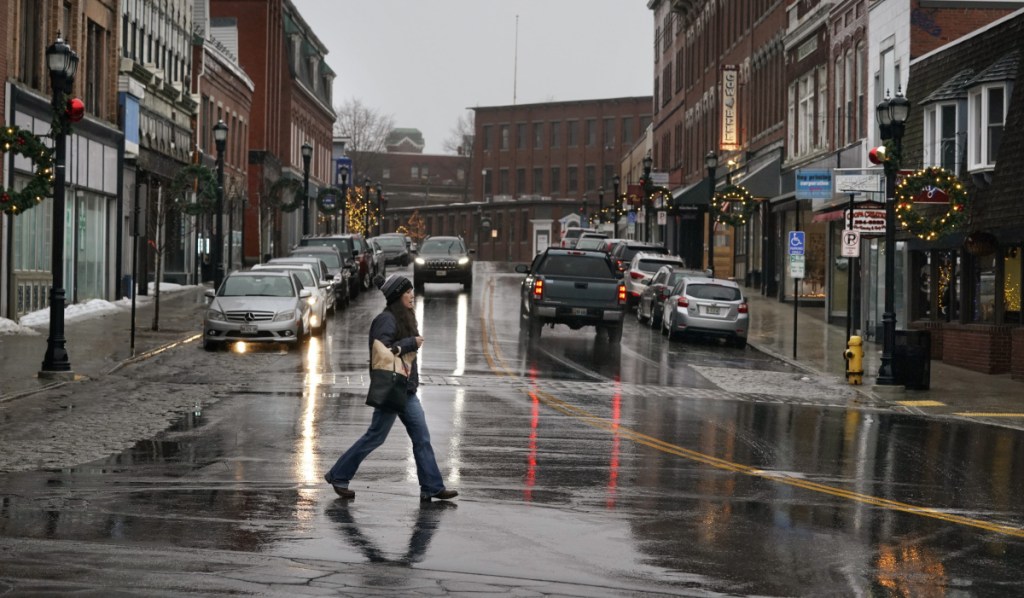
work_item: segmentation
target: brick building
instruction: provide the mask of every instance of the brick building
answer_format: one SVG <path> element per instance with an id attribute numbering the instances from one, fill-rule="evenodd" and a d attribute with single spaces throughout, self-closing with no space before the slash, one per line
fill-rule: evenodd
<path id="1" fill-rule="evenodd" d="M 334 74 L 325 61 L 327 51 L 290 0 L 210 0 L 210 18 L 232 20 L 236 31 L 239 64 L 252 79 L 255 90 L 251 108 L 252 120 L 249 129 L 248 184 L 244 223 L 244 260 L 248 263 L 258 260 L 262 255 L 283 255 L 302 236 L 304 211 L 281 212 L 277 206 L 292 203 L 293 196 L 271 197 L 271 189 L 281 179 L 303 181 L 304 170 L 301 149 L 305 142 L 314 148 L 310 164 L 310 196 L 315 197 L 321 187 L 329 184 L 333 172 L 331 135 L 335 116 L 331 103 Z M 316 202 L 310 201 L 308 212 L 310 231 L 316 231 L 318 224 Z"/>

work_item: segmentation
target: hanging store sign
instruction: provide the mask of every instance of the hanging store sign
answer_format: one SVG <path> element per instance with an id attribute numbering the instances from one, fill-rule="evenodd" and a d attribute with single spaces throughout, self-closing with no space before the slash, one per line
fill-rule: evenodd
<path id="1" fill-rule="evenodd" d="M 723 65 L 722 73 L 721 112 L 722 116 L 721 125 L 721 142 L 720 149 L 727 151 L 739 149 L 738 118 L 738 65 Z"/>
<path id="2" fill-rule="evenodd" d="M 886 217 L 886 213 L 884 209 L 853 209 L 853 216 L 852 229 L 869 236 L 874 235 L 884 234 L 885 230 Z"/>

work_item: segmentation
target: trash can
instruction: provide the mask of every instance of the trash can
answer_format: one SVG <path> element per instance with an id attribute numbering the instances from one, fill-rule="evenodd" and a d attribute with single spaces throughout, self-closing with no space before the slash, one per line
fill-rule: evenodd
<path id="1" fill-rule="evenodd" d="M 134 294 L 134 287 L 133 278 L 131 274 L 126 274 L 122 276 L 121 287 L 121 294 L 123 298 L 132 298 Z"/>
<path id="2" fill-rule="evenodd" d="M 930 388 L 930 359 L 931 347 L 930 332 L 926 330 L 896 330 L 893 360 L 893 373 L 896 383 L 904 386 L 909 390 L 926 390 Z"/>

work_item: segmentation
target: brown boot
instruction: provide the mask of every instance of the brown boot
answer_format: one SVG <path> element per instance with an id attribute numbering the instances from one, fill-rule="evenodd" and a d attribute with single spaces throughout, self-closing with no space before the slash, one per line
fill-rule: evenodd
<path id="1" fill-rule="evenodd" d="M 347 499 L 354 499 L 356 493 L 350 489 L 332 485 L 333 489 L 340 498 Z"/>
<path id="2" fill-rule="evenodd" d="M 421 494 L 421 502 L 430 502 L 431 498 L 436 498 L 442 500 L 447 500 L 452 499 L 458 496 L 458 492 L 453 490 L 444 490 L 432 495 Z"/>

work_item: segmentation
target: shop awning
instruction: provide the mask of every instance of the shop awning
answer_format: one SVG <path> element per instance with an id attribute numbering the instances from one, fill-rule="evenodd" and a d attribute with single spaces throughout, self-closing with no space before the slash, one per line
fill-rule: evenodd
<path id="1" fill-rule="evenodd" d="M 709 191 L 707 178 L 702 178 L 701 180 L 687 187 L 684 187 L 673 191 L 673 204 L 679 206 L 683 205 L 706 206 L 709 204 Z"/>
<path id="2" fill-rule="evenodd" d="M 771 198 L 780 194 L 781 182 L 781 162 L 778 157 L 758 166 L 736 182 L 744 187 L 756 198 Z"/>

